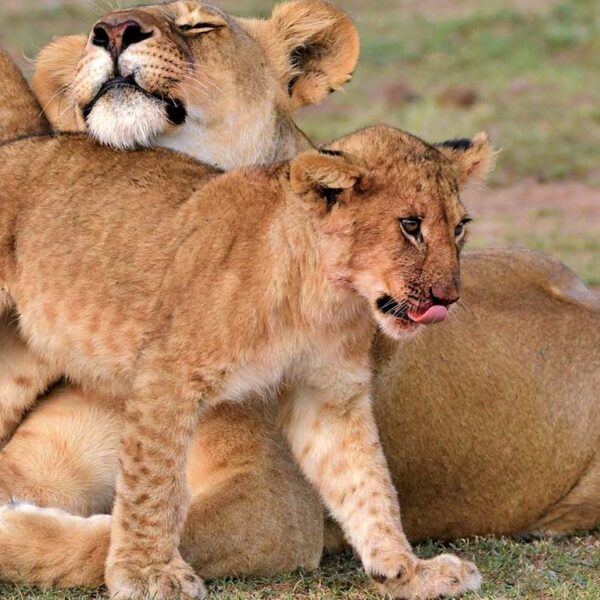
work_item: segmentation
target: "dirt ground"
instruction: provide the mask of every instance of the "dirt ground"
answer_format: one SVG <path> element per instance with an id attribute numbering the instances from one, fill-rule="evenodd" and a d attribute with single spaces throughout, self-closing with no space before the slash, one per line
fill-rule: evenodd
<path id="1" fill-rule="evenodd" d="M 463 200 L 474 218 L 469 246 L 473 247 L 513 245 L 551 252 L 576 271 L 591 287 L 600 290 L 600 279 L 598 275 L 598 259 L 600 248 L 600 189 L 575 181 L 565 181 L 542 184 L 531 177 L 506 188 L 474 189 L 464 194 Z"/>
<path id="2" fill-rule="evenodd" d="M 510 187 L 495 189 L 474 189 L 466 192 L 463 199 L 475 217 L 478 234 L 485 237 L 491 243 L 500 243 L 510 236 L 508 216 L 522 227 L 529 227 L 533 231 L 542 233 L 539 217 L 551 214 L 560 219 L 563 230 L 575 234 L 596 234 L 600 237 L 600 188 L 593 188 L 577 181 L 567 181 L 543 184 L 530 177 Z"/>

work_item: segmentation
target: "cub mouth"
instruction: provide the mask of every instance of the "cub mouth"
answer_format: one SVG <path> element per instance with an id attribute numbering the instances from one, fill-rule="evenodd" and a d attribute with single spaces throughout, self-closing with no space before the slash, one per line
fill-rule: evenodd
<path id="1" fill-rule="evenodd" d="M 433 324 L 446 320 L 448 313 L 448 308 L 439 304 L 431 304 L 428 308 L 416 307 L 407 302 L 399 303 L 389 295 L 384 295 L 376 300 L 377 309 L 383 314 L 393 317 L 398 323 L 408 326 Z"/>
<path id="2" fill-rule="evenodd" d="M 112 90 L 129 88 L 135 93 L 139 93 L 147 97 L 158 101 L 164 105 L 167 119 L 174 125 L 180 125 L 184 123 L 187 117 L 187 110 L 182 102 L 169 96 L 166 96 L 162 94 L 149 92 L 137 84 L 133 76 L 118 76 L 106 81 L 94 97 L 83 109 L 83 116 L 86 123 L 88 118 L 99 100 Z"/>

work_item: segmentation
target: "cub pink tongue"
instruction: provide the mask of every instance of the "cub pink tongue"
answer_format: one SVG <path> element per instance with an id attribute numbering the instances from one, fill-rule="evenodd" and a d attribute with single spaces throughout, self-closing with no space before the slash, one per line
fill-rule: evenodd
<path id="1" fill-rule="evenodd" d="M 441 322 L 445 320 L 448 315 L 448 311 L 446 307 L 439 305 L 434 305 L 425 312 L 421 314 L 417 314 L 409 311 L 409 317 L 414 321 L 421 324 L 431 324 Z"/>

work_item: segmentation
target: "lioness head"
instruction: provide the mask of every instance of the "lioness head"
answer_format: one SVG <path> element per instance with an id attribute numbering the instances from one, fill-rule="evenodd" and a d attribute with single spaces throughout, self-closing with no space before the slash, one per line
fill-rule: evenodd
<path id="1" fill-rule="evenodd" d="M 485 134 L 480 134 L 471 140 L 455 140 L 432 146 L 404 132 L 386 127 L 372 127 L 341 139 L 321 150 L 302 153 L 291 164 L 290 175 L 292 188 L 304 198 L 324 242 L 321 250 L 328 278 L 338 284 L 352 288 L 367 300 L 382 330 L 395 338 L 421 325 L 443 320 L 447 315 L 447 307 L 458 300 L 460 283 L 459 256 L 466 239 L 469 218 L 459 198 L 459 190 L 469 179 L 484 176 L 492 166 L 493 150 Z"/>
<path id="2" fill-rule="evenodd" d="M 99 142 L 119 149 L 156 145 L 172 148 L 190 154 L 203 161 L 225 169 L 289 158 L 297 151 L 297 131 L 290 119 L 292 112 L 302 105 L 318 103 L 349 80 L 358 60 L 359 43 L 357 31 L 346 14 L 325 0 L 296 0 L 277 6 L 268 20 L 236 18 L 198 0 L 176 0 L 170 2 L 111 12 L 103 16 L 93 27 L 88 37 L 74 36 L 57 39 L 41 52 L 36 65 L 33 88 L 55 129 L 87 131 Z"/>

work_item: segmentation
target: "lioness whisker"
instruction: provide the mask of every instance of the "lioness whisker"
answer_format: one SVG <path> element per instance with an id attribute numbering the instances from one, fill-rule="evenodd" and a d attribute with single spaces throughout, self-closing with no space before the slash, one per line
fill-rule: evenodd
<path id="1" fill-rule="evenodd" d="M 70 84 L 64 84 L 55 92 L 41 108 L 40 112 L 38 114 L 38 118 L 42 117 L 45 114 L 46 110 L 52 101 L 60 95 L 62 96 L 59 103 L 59 117 L 60 115 L 60 109 L 62 102 L 65 97 L 64 93 L 68 88 Z"/>

